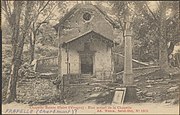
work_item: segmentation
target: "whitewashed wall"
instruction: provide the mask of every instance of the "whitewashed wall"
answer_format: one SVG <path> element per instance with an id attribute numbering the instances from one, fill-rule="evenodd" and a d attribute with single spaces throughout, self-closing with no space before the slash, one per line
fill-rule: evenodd
<path id="1" fill-rule="evenodd" d="M 94 63 L 93 61 L 94 67 L 94 74 L 97 74 L 97 76 L 103 75 L 104 73 L 107 74 L 111 71 L 111 48 L 109 47 L 104 43 L 98 40 L 94 41 L 93 41 L 90 47 L 91 51 L 96 51 L 94 58 Z M 80 60 L 78 51 L 83 51 L 84 49 L 83 43 L 77 40 L 77 41 L 71 43 L 70 46 L 69 55 L 70 69 L 70 73 L 75 74 L 80 74 Z M 62 73 L 65 74 L 67 73 L 67 63 L 66 65 L 67 59 L 67 54 L 65 49 L 63 49 L 62 52 Z"/>

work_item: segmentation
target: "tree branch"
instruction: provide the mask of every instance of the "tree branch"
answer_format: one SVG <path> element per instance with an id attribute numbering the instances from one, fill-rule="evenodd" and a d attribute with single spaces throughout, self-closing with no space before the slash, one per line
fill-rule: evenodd
<path id="1" fill-rule="evenodd" d="M 35 22 L 37 21 L 38 17 L 40 14 L 46 7 L 49 3 L 51 1 L 47 1 L 46 3 L 42 8 L 41 10 L 40 8 L 40 10 L 35 17 L 36 17 Z"/>
<path id="2" fill-rule="evenodd" d="M 7 4 L 10 15 L 11 15 L 11 9 L 9 5 L 11 4 L 7 2 L 9 1 L 6 2 L 9 4 Z"/>
<path id="3" fill-rule="evenodd" d="M 133 12 L 136 16 L 140 16 L 140 14 L 139 14 L 130 7 L 128 5 L 129 3 L 127 1 L 126 5 L 127 7 L 130 11 L 134 11 Z"/>
<path id="4" fill-rule="evenodd" d="M 48 23 L 47 20 L 49 18 L 53 11 L 56 7 L 58 4 L 57 4 L 51 9 L 50 10 L 50 11 L 48 15 L 42 22 L 38 23 L 38 25 L 35 30 L 36 31 L 39 29 L 42 24 L 47 23 Z"/>
<path id="5" fill-rule="evenodd" d="M 48 15 L 42 22 L 46 22 L 47 20 L 50 16 L 58 4 L 56 4 L 50 11 Z"/>
<path id="6" fill-rule="evenodd" d="M 151 10 L 147 4 L 146 2 L 145 5 L 150 12 L 154 19 L 158 22 L 158 21 L 152 10 Z"/>
<path id="7" fill-rule="evenodd" d="M 10 25 L 11 23 L 11 14 L 8 10 L 7 7 L 7 3 L 6 2 L 8 1 L 2 1 L 3 5 L 1 6 L 5 6 L 1 8 L 6 12 L 4 13 L 8 16 L 6 17 Z"/>

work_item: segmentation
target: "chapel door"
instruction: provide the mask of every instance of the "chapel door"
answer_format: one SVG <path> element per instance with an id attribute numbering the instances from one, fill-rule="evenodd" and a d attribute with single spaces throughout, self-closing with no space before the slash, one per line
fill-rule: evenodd
<path id="1" fill-rule="evenodd" d="M 87 54 L 85 55 L 81 55 L 81 74 L 93 74 L 93 55 L 89 55 Z"/>

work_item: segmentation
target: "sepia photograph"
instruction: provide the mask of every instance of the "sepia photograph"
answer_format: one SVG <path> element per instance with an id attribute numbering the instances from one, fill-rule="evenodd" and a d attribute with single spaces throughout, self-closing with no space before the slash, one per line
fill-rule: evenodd
<path id="1" fill-rule="evenodd" d="M 36 0 L 1 0 L 1 7 L 2 53 L 2 105 L 2 114 L 64 114 L 114 114 L 125 114 L 134 115 L 149 114 L 147 115 L 168 114 L 179 115 L 180 89 L 180 11 L 180 1 L 81 1 L 72 1 L 44 0 L 40 1 Z"/>

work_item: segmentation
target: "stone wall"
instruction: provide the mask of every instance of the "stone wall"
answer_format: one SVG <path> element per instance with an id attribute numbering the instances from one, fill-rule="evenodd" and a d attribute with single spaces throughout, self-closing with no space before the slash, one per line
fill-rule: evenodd
<path id="1" fill-rule="evenodd" d="M 20 80 L 17 83 L 17 99 L 19 102 L 28 103 L 46 100 L 50 101 L 54 99 L 57 93 L 57 90 L 55 85 L 53 84 L 52 79 L 38 78 L 24 78 Z"/>
<path id="2" fill-rule="evenodd" d="M 46 57 L 36 60 L 35 59 L 32 63 L 33 66 L 34 64 L 34 70 L 39 72 L 44 73 L 50 72 L 57 73 L 58 69 L 58 60 L 57 56 L 52 56 L 54 57 Z"/>

